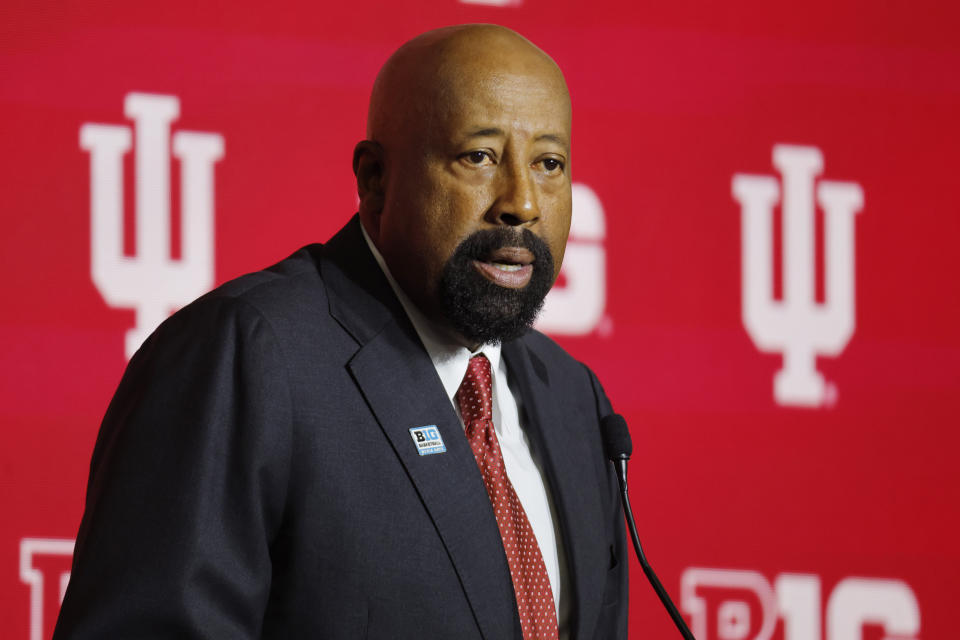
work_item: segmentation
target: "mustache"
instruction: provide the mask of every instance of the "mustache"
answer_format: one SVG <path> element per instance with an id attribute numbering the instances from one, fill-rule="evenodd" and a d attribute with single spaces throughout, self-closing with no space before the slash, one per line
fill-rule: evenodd
<path id="1" fill-rule="evenodd" d="M 464 258 L 484 261 L 495 251 L 505 247 L 520 247 L 528 249 L 535 256 L 534 263 L 539 263 L 545 259 L 552 265 L 552 255 L 548 246 L 542 239 L 528 229 L 515 229 L 508 227 L 499 227 L 491 229 L 477 230 L 464 239 L 455 251 L 455 255 Z"/>

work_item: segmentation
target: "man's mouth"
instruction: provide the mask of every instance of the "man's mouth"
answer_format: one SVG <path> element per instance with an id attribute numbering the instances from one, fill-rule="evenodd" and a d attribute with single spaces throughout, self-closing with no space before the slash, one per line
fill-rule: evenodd
<path id="1" fill-rule="evenodd" d="M 534 257 L 533 253 L 524 247 L 501 247 L 491 252 L 485 260 L 474 259 L 473 264 L 480 274 L 495 284 L 507 288 L 521 288 L 526 286 L 532 277 Z"/>

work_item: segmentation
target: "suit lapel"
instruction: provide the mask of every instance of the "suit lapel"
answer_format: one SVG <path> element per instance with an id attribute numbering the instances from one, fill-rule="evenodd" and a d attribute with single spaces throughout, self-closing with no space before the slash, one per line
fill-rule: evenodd
<path id="1" fill-rule="evenodd" d="M 571 620 L 572 640 L 591 639 L 599 614 L 606 570 L 609 564 L 609 553 L 604 536 L 594 529 L 603 519 L 599 504 L 600 494 L 592 464 L 581 457 L 588 448 L 581 443 L 582 436 L 577 433 L 583 426 L 568 423 L 558 406 L 559 391 L 550 387 L 549 373 L 544 363 L 521 339 L 504 345 L 503 352 L 511 376 L 518 386 L 527 418 L 526 431 L 542 465 L 561 527 L 563 549 L 566 559 L 572 593 Z"/>
<path id="2" fill-rule="evenodd" d="M 459 577 L 483 637 L 489 640 L 519 637 L 519 624 L 513 591 L 502 588 L 511 581 L 495 517 L 474 458 L 460 424 L 431 361 L 395 295 L 363 241 L 356 218 L 324 247 L 321 270 L 330 295 L 330 312 L 361 345 L 348 366 L 383 431 L 406 470 L 436 528 Z M 447 447 L 446 453 L 419 456 L 408 429 L 435 424 Z"/>
<path id="3" fill-rule="evenodd" d="M 457 418 L 428 356 L 422 348 L 408 349 L 410 341 L 398 324 L 391 324 L 360 350 L 350 364 L 350 369 L 415 486 L 441 537 L 466 593 L 483 636 L 489 639 L 513 638 L 516 606 L 512 590 L 502 588 L 510 583 L 510 577 L 496 521 L 472 453 Z M 409 428 L 436 424 L 447 448 L 446 453 L 420 456 L 414 447 Z"/>

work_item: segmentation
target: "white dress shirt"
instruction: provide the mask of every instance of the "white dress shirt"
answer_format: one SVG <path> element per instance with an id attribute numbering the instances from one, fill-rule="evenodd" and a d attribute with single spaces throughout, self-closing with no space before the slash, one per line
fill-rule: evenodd
<path id="1" fill-rule="evenodd" d="M 481 353 L 490 360 L 492 377 L 492 408 L 494 427 L 502 452 L 505 469 L 529 521 L 544 560 L 557 610 L 560 640 L 569 638 L 569 591 L 561 546 L 560 533 L 553 514 L 551 497 L 540 468 L 532 456 L 528 439 L 520 422 L 520 401 L 510 386 L 506 363 L 501 357 L 501 345 L 482 345 L 474 352 L 446 338 L 406 295 L 392 276 L 382 256 L 361 224 L 367 244 L 406 312 L 431 359 L 446 393 L 458 416 L 460 412 L 455 396 L 465 375 L 470 358 Z"/>

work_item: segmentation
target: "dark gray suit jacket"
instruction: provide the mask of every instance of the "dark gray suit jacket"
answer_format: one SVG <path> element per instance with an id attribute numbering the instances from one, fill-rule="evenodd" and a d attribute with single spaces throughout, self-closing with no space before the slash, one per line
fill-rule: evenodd
<path id="1" fill-rule="evenodd" d="M 132 359 L 103 422 L 92 459 L 85 513 L 78 536 L 72 574 L 55 638 L 140 638 L 521 639 L 521 633 L 507 563 L 490 503 L 460 423 L 413 328 L 365 244 L 356 217 L 325 245 L 311 245 L 271 268 L 227 283 L 167 319 Z M 533 331 L 503 347 L 503 354 L 521 396 L 530 442 L 552 492 L 571 584 L 573 638 L 603 640 L 627 637 L 627 558 L 615 479 L 602 451 L 597 421 L 612 410 L 594 375 L 543 335 Z M 447 453 L 419 456 L 408 429 L 436 424 L 446 444 Z"/>

